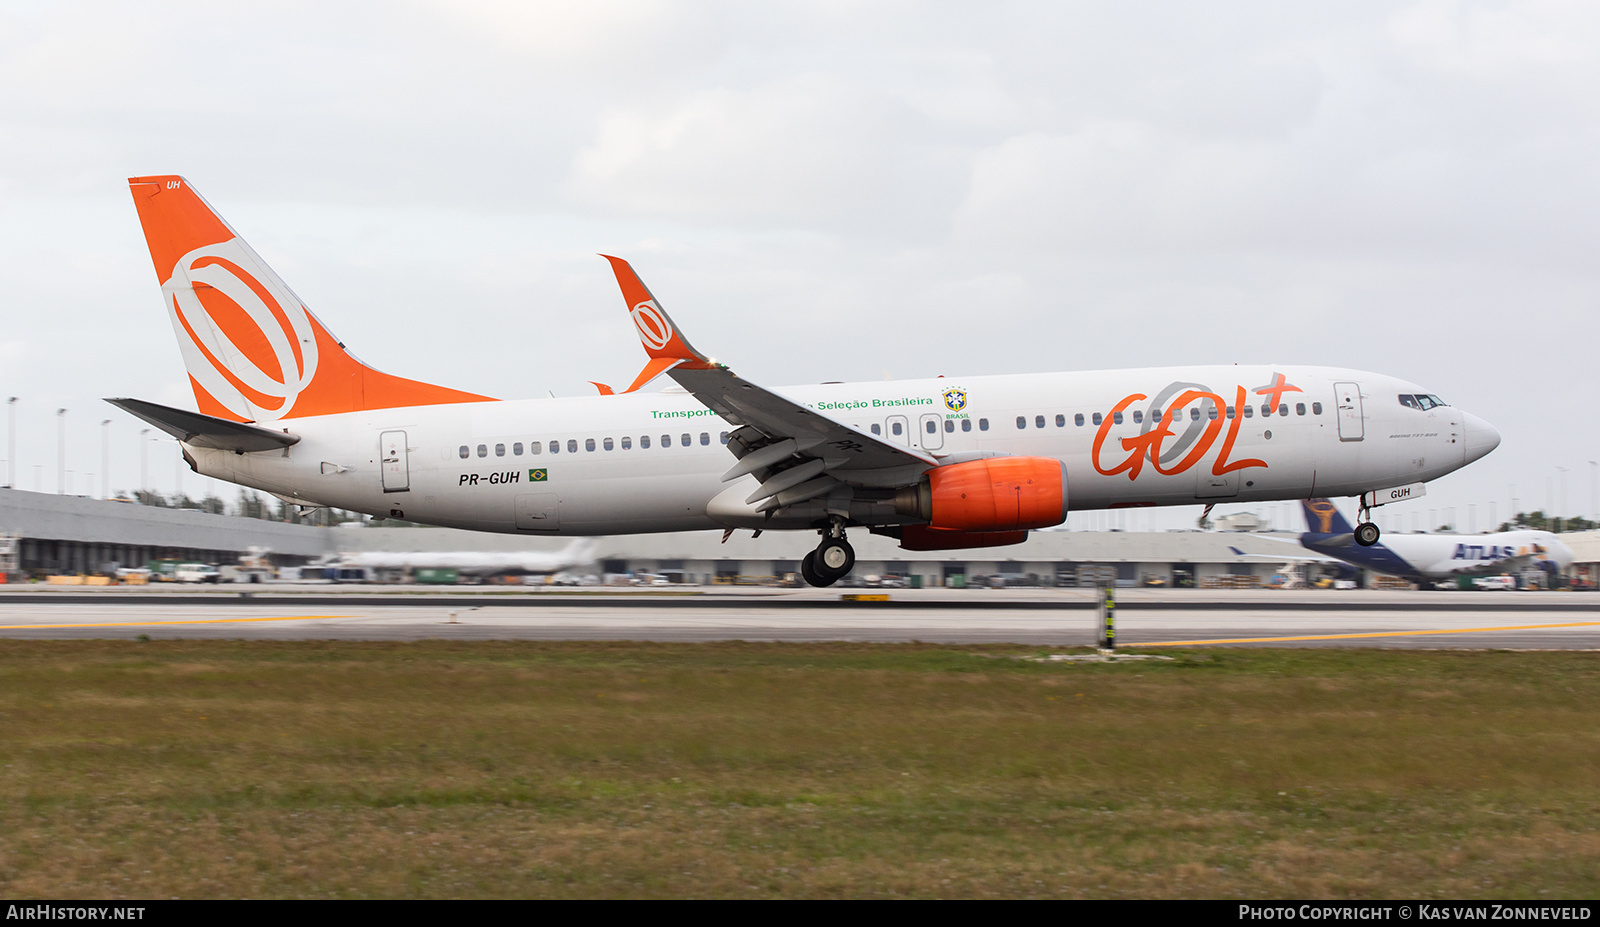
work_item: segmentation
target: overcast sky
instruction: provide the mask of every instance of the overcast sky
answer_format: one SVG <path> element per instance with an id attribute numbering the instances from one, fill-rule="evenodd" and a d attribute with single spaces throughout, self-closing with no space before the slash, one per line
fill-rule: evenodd
<path id="1" fill-rule="evenodd" d="M 1596 345 L 1600 340 L 1600 5 L 1579 2 L 1097 3 L 726 2 L 7 3 L 0 12 L 0 390 L 18 399 L 18 487 L 56 490 L 56 408 L 65 407 L 72 492 L 100 494 L 101 422 L 109 418 L 112 489 L 137 487 L 141 424 L 98 400 L 126 395 L 194 407 L 126 183 L 129 175 L 182 173 L 364 360 L 385 371 L 504 398 L 585 393 L 588 379 L 628 383 L 642 357 L 601 252 L 626 255 L 697 346 L 763 384 L 1206 363 L 1333 364 L 1409 378 L 1500 428 L 1502 447 L 1379 522 L 1392 530 L 1454 513 L 1461 528 L 1552 504 L 1575 514 L 1594 514 Z M 149 449 L 152 487 L 173 489 L 171 442 Z M 186 491 L 237 491 L 184 472 Z M 1156 527 L 1192 522 L 1194 509 L 1154 517 Z M 1234 506 L 1282 518 L 1289 506 Z"/>

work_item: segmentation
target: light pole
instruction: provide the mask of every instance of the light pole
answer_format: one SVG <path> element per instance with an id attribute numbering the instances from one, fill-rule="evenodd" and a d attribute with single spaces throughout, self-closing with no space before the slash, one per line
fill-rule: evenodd
<path id="1" fill-rule="evenodd" d="M 1558 466 L 1556 468 L 1560 474 L 1560 510 L 1564 521 L 1567 506 L 1567 481 L 1566 476 L 1568 471 L 1566 467 Z"/>
<path id="2" fill-rule="evenodd" d="M 7 488 L 16 488 L 15 476 L 16 472 L 16 404 L 19 398 L 14 396 L 8 399 L 9 415 L 8 448 L 8 469 Z"/>
<path id="3" fill-rule="evenodd" d="M 1596 522 L 1600 524 L 1600 462 L 1590 460 L 1592 485 L 1591 490 L 1591 511 Z"/>
<path id="4" fill-rule="evenodd" d="M 148 474 L 148 439 L 149 429 L 143 429 L 139 432 L 141 453 L 140 492 L 148 496 L 149 491 Z M 147 499 L 140 499 L 140 503 L 147 503 Z"/>
<path id="5" fill-rule="evenodd" d="M 101 474 L 102 480 L 102 499 L 109 499 L 109 425 L 113 422 L 109 419 L 102 420 L 102 470 Z"/>
<path id="6" fill-rule="evenodd" d="M 65 444 L 65 415 L 68 410 L 64 408 L 59 408 L 57 413 L 58 417 L 58 494 L 64 494 L 66 490 Z"/>

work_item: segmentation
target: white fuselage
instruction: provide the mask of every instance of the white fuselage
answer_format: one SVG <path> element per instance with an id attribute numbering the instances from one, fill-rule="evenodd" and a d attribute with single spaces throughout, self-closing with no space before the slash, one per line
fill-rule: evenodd
<path id="1" fill-rule="evenodd" d="M 1214 366 L 830 384 L 783 388 L 780 393 L 842 423 L 942 458 L 1005 455 L 1043 456 L 1065 462 L 1070 509 L 1278 500 L 1344 495 L 1435 479 L 1488 452 L 1499 440 L 1491 427 L 1451 406 L 1422 410 L 1402 405 L 1396 396 L 1425 392 L 1415 384 L 1376 374 L 1335 368 Z M 272 425 L 302 439 L 287 449 L 242 454 L 184 445 L 199 472 L 299 501 L 438 525 L 512 533 L 601 535 L 763 525 L 757 516 L 711 502 L 734 485 L 741 500 L 754 477 L 724 484 L 719 477 L 736 461 L 720 439 L 733 429 L 685 392 L 674 389 L 655 393 L 432 405 L 289 419 Z M 1166 410 L 1187 392 L 1179 421 L 1155 427 L 1151 410 Z M 1237 408 L 1241 387 L 1250 415 Z"/>

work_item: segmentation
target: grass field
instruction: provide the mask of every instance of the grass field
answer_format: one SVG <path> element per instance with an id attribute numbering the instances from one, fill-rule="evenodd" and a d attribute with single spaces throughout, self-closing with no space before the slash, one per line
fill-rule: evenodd
<path id="1" fill-rule="evenodd" d="M 1600 887 L 1600 654 L 1226 649 L 1182 651 L 1172 663 L 1046 664 L 1007 659 L 1027 648 L 838 644 L 83 642 L 0 641 L 0 895 L 12 897 L 987 897 L 1597 897 Z"/>

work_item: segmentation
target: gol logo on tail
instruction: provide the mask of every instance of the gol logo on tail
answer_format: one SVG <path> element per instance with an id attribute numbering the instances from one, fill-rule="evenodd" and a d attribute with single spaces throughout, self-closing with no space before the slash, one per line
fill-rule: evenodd
<path id="1" fill-rule="evenodd" d="M 674 334 L 672 326 L 653 300 L 646 300 L 632 307 L 630 312 L 642 341 L 647 348 L 654 350 L 663 350 L 671 341 Z"/>
<path id="2" fill-rule="evenodd" d="M 307 311 L 276 276 L 267 271 L 264 281 L 244 268 L 258 266 L 258 259 L 238 238 L 198 248 L 180 257 L 163 290 L 189 374 L 225 408 L 246 420 L 275 420 L 285 416 L 316 375 L 318 358 L 315 334 Z"/>

